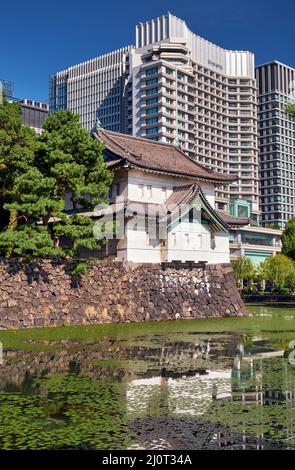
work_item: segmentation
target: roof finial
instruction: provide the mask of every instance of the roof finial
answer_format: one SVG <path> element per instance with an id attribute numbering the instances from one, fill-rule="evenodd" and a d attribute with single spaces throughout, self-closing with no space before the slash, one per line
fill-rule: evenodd
<path id="1" fill-rule="evenodd" d="M 98 130 L 103 129 L 102 123 L 101 122 L 99 118 L 97 118 L 95 124 L 95 129 Z"/>

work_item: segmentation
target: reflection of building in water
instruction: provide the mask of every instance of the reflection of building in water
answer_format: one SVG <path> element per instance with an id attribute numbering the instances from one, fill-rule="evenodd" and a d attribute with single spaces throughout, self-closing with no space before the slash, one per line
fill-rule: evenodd
<path id="1" fill-rule="evenodd" d="M 133 417 L 162 415 L 171 416 L 185 416 L 205 420 L 212 418 L 215 408 L 221 412 L 221 423 L 223 413 L 226 421 L 222 424 L 227 425 L 231 433 L 220 431 L 216 425 L 216 432 L 212 438 L 218 448 L 249 449 L 263 449 L 275 445 L 279 442 L 288 444 L 295 436 L 295 424 L 294 420 L 295 406 L 295 378 L 290 370 L 288 363 L 283 360 L 284 351 L 273 351 L 266 340 L 256 338 L 249 346 L 245 347 L 241 343 L 237 348 L 237 353 L 232 362 L 232 366 L 222 370 L 210 370 L 206 368 L 196 371 L 192 374 L 183 374 L 176 376 L 164 370 L 165 375 L 133 380 L 127 385 L 127 411 Z M 281 411 L 288 417 L 282 419 L 283 425 L 277 415 L 280 411 L 276 406 L 282 406 Z M 275 390 L 276 382 L 273 378 L 274 371 L 279 374 L 278 386 L 281 390 Z M 272 441 L 271 430 L 281 435 L 274 444 Z M 290 373 L 293 381 L 290 386 Z M 207 363 L 211 369 L 213 364 Z M 273 361 L 278 361 L 277 367 Z"/>
<path id="2" fill-rule="evenodd" d="M 127 387 L 127 408 L 130 414 L 136 413 L 145 414 L 149 410 L 156 408 L 161 400 L 160 398 L 163 393 L 167 394 L 167 409 L 174 414 L 198 416 L 203 415 L 212 402 L 213 398 L 220 399 L 231 396 L 231 370 L 221 370 L 219 371 L 208 371 L 198 372 L 193 376 L 183 376 L 178 378 L 166 377 L 153 377 L 146 379 L 137 379 L 130 382 Z"/>
<path id="3" fill-rule="evenodd" d="M 256 424 L 263 428 L 263 408 L 270 406 L 283 406 L 287 411 L 286 415 L 287 419 L 283 425 L 284 437 L 279 440 L 287 442 L 295 439 L 295 424 L 294 420 L 295 402 L 295 376 L 290 371 L 289 366 L 287 361 L 283 362 L 284 350 L 270 350 L 266 340 L 261 338 L 252 338 L 251 349 L 253 349 L 250 353 L 241 349 L 235 359 L 232 371 L 232 385 L 231 402 L 239 402 L 244 405 L 256 405 L 261 409 L 261 413 L 258 408 Z M 272 388 L 268 388 L 271 384 L 272 380 L 273 366 L 270 361 L 281 360 L 282 362 L 277 364 L 278 370 L 281 371 L 279 384 L 273 380 Z M 263 448 L 261 440 L 268 436 L 262 432 L 257 438 L 257 448 Z M 282 426 L 272 421 L 273 429 L 278 429 L 282 430 Z M 246 444 L 247 438 L 245 431 L 242 437 Z M 275 389 L 276 384 L 279 389 Z"/>

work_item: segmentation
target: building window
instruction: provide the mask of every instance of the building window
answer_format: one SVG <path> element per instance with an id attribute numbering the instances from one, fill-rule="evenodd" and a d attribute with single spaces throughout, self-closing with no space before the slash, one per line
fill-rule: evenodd
<path id="1" fill-rule="evenodd" d="M 152 187 L 151 185 L 147 185 L 147 192 L 148 198 L 152 198 Z"/>
<path id="2" fill-rule="evenodd" d="M 146 100 L 146 106 L 153 104 L 159 103 L 158 102 L 158 98 L 150 98 Z"/>
<path id="3" fill-rule="evenodd" d="M 189 247 L 190 245 L 190 237 L 188 233 L 186 233 L 185 236 L 186 242 L 186 246 Z"/>
<path id="4" fill-rule="evenodd" d="M 158 107 L 152 107 L 154 108 L 147 109 L 146 113 L 147 115 L 156 114 L 158 113 Z"/>
<path id="5" fill-rule="evenodd" d="M 146 91 L 146 95 L 153 95 L 158 93 L 158 88 L 153 88 L 151 89 L 150 89 Z"/>
<path id="6" fill-rule="evenodd" d="M 216 247 L 216 245 L 215 234 L 212 232 L 210 232 L 210 238 L 211 248 L 213 251 Z"/>
<path id="7" fill-rule="evenodd" d="M 144 197 L 144 185 L 142 184 L 138 184 L 139 192 L 141 197 Z"/>
<path id="8" fill-rule="evenodd" d="M 150 68 L 146 70 L 146 76 L 150 76 L 156 74 L 158 69 L 156 68 L 158 67 L 152 67 L 154 68 Z"/>
<path id="9" fill-rule="evenodd" d="M 146 123 L 147 125 L 154 124 L 158 123 L 158 118 L 156 117 L 152 118 L 150 118 L 146 119 Z"/>
<path id="10" fill-rule="evenodd" d="M 121 195 L 120 194 L 120 183 L 117 183 L 115 186 L 116 197 L 117 196 Z"/>
<path id="11" fill-rule="evenodd" d="M 176 237 L 176 233 L 173 233 L 171 234 L 172 238 L 172 243 L 173 247 L 175 247 L 177 242 Z"/>
<path id="12" fill-rule="evenodd" d="M 146 86 L 152 85 L 157 83 L 158 81 L 158 79 L 157 78 L 153 78 L 153 79 L 146 80 Z"/>
<path id="13" fill-rule="evenodd" d="M 173 70 L 166 67 L 165 69 L 165 73 L 168 75 L 172 75 L 173 74 Z"/>
<path id="14" fill-rule="evenodd" d="M 147 135 L 154 134 L 158 133 L 158 127 L 154 127 L 152 128 L 148 128 L 146 131 L 146 133 Z"/>

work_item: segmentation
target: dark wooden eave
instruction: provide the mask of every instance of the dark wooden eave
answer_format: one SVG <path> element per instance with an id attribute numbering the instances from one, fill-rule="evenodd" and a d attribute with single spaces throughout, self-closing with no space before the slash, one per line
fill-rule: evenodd
<path id="1" fill-rule="evenodd" d="M 206 168 L 189 157 L 179 148 L 174 145 L 156 142 L 150 140 L 119 133 L 99 129 L 92 132 L 94 138 L 102 142 L 105 146 L 104 153 L 107 166 L 112 170 L 128 166 L 134 168 L 150 172 L 154 172 L 167 175 L 183 177 L 212 182 L 216 185 L 224 185 L 237 180 L 239 176 L 223 173 L 219 173 Z"/>

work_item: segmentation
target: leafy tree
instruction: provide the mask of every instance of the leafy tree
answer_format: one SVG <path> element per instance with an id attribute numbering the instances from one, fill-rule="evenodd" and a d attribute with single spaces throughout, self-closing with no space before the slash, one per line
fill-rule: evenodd
<path id="1" fill-rule="evenodd" d="M 232 261 L 232 264 L 236 281 L 241 289 L 243 288 L 244 281 L 253 279 L 253 278 L 255 274 L 255 269 L 250 259 L 245 257 L 240 257 L 235 260 Z"/>
<path id="2" fill-rule="evenodd" d="M 6 255 L 10 254 L 18 256 L 67 256 L 76 257 L 80 248 L 94 249 L 99 247 L 93 235 L 93 227 L 94 223 L 90 217 L 82 215 L 80 213 L 93 210 L 96 205 L 103 202 L 108 191 L 112 178 L 103 160 L 102 151 L 103 147 L 101 143 L 93 139 L 86 130 L 81 127 L 78 116 L 69 111 L 59 111 L 48 118 L 44 126 L 44 131 L 37 140 L 30 158 L 24 158 L 25 164 L 21 171 L 13 171 L 11 179 L 13 184 L 10 190 L 11 200 L 4 204 L 4 208 L 12 213 L 17 214 L 18 225 L 13 228 L 9 226 L 0 236 L 0 251 Z M 67 238 L 67 242 L 62 248 L 59 240 Z M 69 201 L 67 207 L 65 201 Z"/>
<path id="3" fill-rule="evenodd" d="M 270 256 L 261 264 L 261 268 L 265 279 L 275 284 L 275 285 L 279 291 L 287 287 L 294 290 L 295 284 L 295 262 L 283 254 L 278 254 L 275 256 Z"/>
<path id="4" fill-rule="evenodd" d="M 270 224 L 266 225 L 266 228 L 280 230 L 280 226 L 277 224 Z"/>
<path id="5" fill-rule="evenodd" d="M 284 230 L 282 237 L 282 242 L 283 246 L 282 250 L 284 254 L 291 258 L 295 259 L 295 218 L 291 218 L 287 223 Z"/>
<path id="6" fill-rule="evenodd" d="M 286 107 L 286 111 L 290 114 L 295 116 L 295 103 L 289 103 Z"/>
<path id="7" fill-rule="evenodd" d="M 17 214 L 13 208 L 9 208 L 8 212 L 3 209 L 4 204 L 12 201 L 12 191 L 15 178 L 25 173 L 33 165 L 34 159 L 34 153 L 36 146 L 37 139 L 34 131 L 30 127 L 22 125 L 21 116 L 21 109 L 19 103 L 8 103 L 4 98 L 0 106 L 0 220 L 0 228 L 4 228 L 7 224 L 10 229 L 15 229 L 18 223 Z"/>

